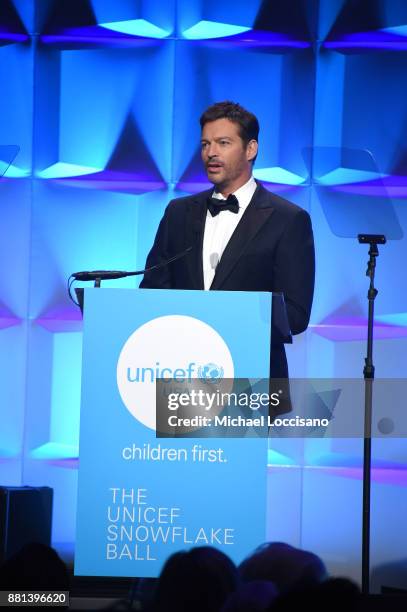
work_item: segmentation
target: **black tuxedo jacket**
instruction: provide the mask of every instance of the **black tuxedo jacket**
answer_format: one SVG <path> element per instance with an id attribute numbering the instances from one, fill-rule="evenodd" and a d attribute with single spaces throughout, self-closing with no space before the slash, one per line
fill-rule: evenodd
<path id="1" fill-rule="evenodd" d="M 291 333 L 297 334 L 305 330 L 309 320 L 314 288 L 314 249 L 312 229 L 309 215 L 306 211 L 278 196 L 269 192 L 259 183 L 252 199 L 225 249 L 217 267 L 210 290 L 284 292 Z M 198 194 L 177 199 L 170 202 L 160 223 L 153 246 L 147 258 L 146 268 L 163 262 L 192 246 L 192 251 L 178 260 L 157 270 L 146 273 L 140 285 L 144 288 L 193 289 L 204 289 L 202 254 L 203 237 L 207 210 L 206 202 L 212 193 L 213 189 Z M 270 374 L 272 378 L 284 378 L 288 376 L 287 363 L 283 344 L 272 343 Z"/>

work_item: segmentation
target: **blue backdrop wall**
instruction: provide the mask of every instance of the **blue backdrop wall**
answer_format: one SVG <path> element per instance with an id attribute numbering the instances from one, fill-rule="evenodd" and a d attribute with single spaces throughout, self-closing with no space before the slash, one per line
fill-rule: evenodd
<path id="1" fill-rule="evenodd" d="M 375 360 L 379 377 L 405 377 L 407 344 L 406 228 L 407 224 L 407 4 L 402 0 L 222 0 L 78 0 L 68 3 L 51 0 L 0 0 L 0 145 L 18 145 L 19 151 L 0 183 L 0 422 L 0 484 L 51 485 L 55 490 L 53 542 L 74 542 L 81 364 L 81 322 L 79 312 L 67 298 L 66 279 L 75 270 L 101 268 L 142 268 L 163 210 L 170 198 L 207 188 L 199 157 L 199 114 L 212 102 L 224 99 L 236 100 L 257 114 L 261 124 L 260 150 L 254 175 L 270 189 L 306 208 L 311 214 L 316 239 L 317 281 L 311 326 L 288 350 L 292 376 L 360 377 L 363 365 L 366 318 L 366 251 L 355 238 L 358 231 L 381 231 L 391 239 L 379 254 Z M 361 441 L 315 441 L 295 444 L 281 441 L 270 449 L 269 537 L 311 548 L 322 555 L 332 571 L 359 576 L 361 505 Z M 377 568 L 406 556 L 407 538 L 399 534 L 404 516 L 398 498 L 407 506 L 406 446 L 394 440 L 375 442 L 373 480 L 373 565 Z M 111 282 L 111 286 L 135 287 L 135 280 Z"/>

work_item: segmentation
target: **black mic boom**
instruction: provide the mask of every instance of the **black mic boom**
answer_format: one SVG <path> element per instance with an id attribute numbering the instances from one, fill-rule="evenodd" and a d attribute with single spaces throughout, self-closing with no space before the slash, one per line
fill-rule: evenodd
<path id="1" fill-rule="evenodd" d="M 84 281 L 108 280 L 140 275 L 153 270 L 161 268 L 183 257 L 190 252 L 194 248 L 191 246 L 184 251 L 172 257 L 165 261 L 142 270 L 134 271 L 103 270 L 83 271 L 73 273 L 72 276 L 75 280 Z"/>
<path id="2" fill-rule="evenodd" d="M 117 271 L 97 270 L 92 271 L 83 271 L 75 273 L 72 275 L 75 280 L 84 281 L 93 281 L 97 279 L 105 280 L 112 279 L 122 278 L 127 276 L 130 274 L 125 271 Z"/>

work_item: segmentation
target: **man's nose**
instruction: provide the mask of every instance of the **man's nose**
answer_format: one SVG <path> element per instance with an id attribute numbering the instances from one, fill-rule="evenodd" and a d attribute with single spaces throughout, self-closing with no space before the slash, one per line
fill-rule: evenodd
<path id="1" fill-rule="evenodd" d="M 207 152 L 208 158 L 212 158 L 217 156 L 218 155 L 218 151 L 217 144 L 215 143 L 210 143 L 208 147 Z"/>

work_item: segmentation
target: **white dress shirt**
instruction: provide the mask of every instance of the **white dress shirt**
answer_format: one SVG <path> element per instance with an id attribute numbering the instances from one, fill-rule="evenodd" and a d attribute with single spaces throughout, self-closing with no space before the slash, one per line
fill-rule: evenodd
<path id="1" fill-rule="evenodd" d="M 239 209 L 238 213 L 226 210 L 213 217 L 209 211 L 207 212 L 205 224 L 203 244 L 203 263 L 204 289 L 209 290 L 216 272 L 216 268 L 221 258 L 225 248 L 250 202 L 257 187 L 255 180 L 252 176 L 248 181 L 234 193 L 239 203 Z M 226 199 L 223 195 L 215 191 L 212 197 L 219 199 Z"/>

